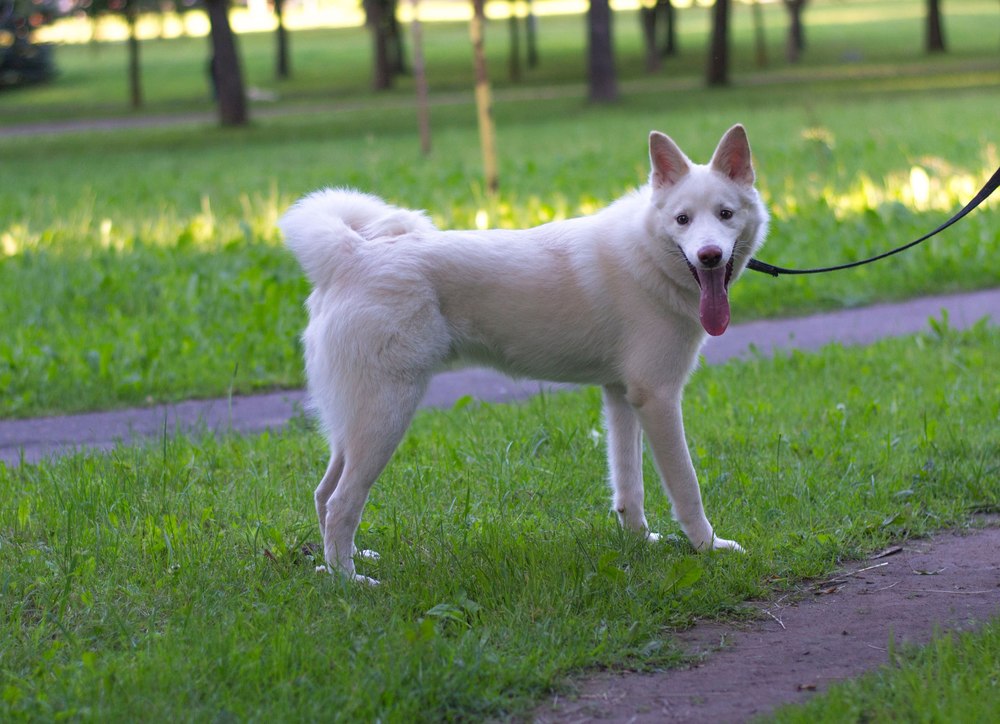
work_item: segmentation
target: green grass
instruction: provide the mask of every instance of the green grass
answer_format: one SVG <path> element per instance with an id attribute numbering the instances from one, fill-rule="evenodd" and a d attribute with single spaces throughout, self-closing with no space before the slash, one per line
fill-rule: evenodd
<path id="1" fill-rule="evenodd" d="M 998 506 L 998 371 L 992 362 L 1000 332 L 983 324 L 959 334 L 941 320 L 933 333 L 851 349 L 840 348 L 703 368 L 696 373 L 686 396 L 687 429 L 710 517 L 720 533 L 743 542 L 750 555 L 695 556 L 682 540 L 650 547 L 617 530 L 606 496 L 598 394 L 593 390 L 537 398 L 520 405 L 466 405 L 450 411 L 422 413 L 372 494 L 357 541 L 384 557 L 361 568 L 384 582 L 374 590 L 316 574 L 302 547 L 318 544 L 310 493 L 326 462 L 322 439 L 301 425 L 260 438 L 167 437 L 146 447 L 72 456 L 42 464 L 0 469 L 0 719 L 170 720 L 261 719 L 423 720 L 468 719 L 516 712 L 584 666 L 658 668 L 678 661 L 671 633 L 696 618 L 740 616 L 740 603 L 898 539 L 966 520 L 969 509 Z M 650 464 L 646 469 L 651 526 L 662 533 L 677 533 Z"/>
<path id="2" fill-rule="evenodd" d="M 585 666 L 656 668 L 677 661 L 670 634 L 695 618 L 740 616 L 739 603 L 897 539 L 966 521 L 969 509 L 999 506 L 995 327 L 957 333 L 938 321 L 935 333 L 881 344 L 701 369 L 686 396 L 687 426 L 710 517 L 720 531 L 748 546 L 750 557 L 696 557 L 678 540 L 651 549 L 620 533 L 608 511 L 597 393 L 545 396 L 518 406 L 477 405 L 421 415 L 372 496 L 358 540 L 384 557 L 363 569 L 386 583 L 373 591 L 315 575 L 303 547 L 318 543 L 310 493 L 324 466 L 323 442 L 304 425 L 251 438 L 169 437 L 147 446 L 0 471 L 0 719 L 341 719 L 438 720 L 514 713 Z M 503 28 L 491 31 L 503 186 L 496 200 L 482 194 L 473 108 L 444 94 L 469 88 L 466 28 L 441 24 L 427 31 L 435 106 L 435 153 L 426 161 L 417 153 L 408 79 L 386 97 L 367 92 L 368 40 L 358 30 L 295 33 L 295 79 L 284 85 L 270 81 L 270 37 L 242 37 L 250 83 L 281 92 L 280 117 L 257 113 L 252 128 L 231 132 L 201 126 L 0 140 L 0 417 L 97 408 L 301 384 L 299 343 L 306 284 L 277 237 L 274 220 L 296 196 L 324 184 L 351 184 L 430 211 L 441 226 L 469 226 L 484 211 L 494 225 L 517 226 L 590 211 L 643 180 L 647 130 L 667 130 L 695 159 L 705 159 L 728 124 L 748 124 L 761 183 L 776 218 L 765 260 L 801 266 L 848 260 L 921 234 L 967 198 L 996 166 L 996 5 L 978 1 L 946 3 L 950 55 L 927 60 L 920 52 L 919 2 L 819 3 L 807 12 L 810 46 L 802 69 L 782 64 L 779 8 L 768 15 L 771 70 L 754 70 L 747 21 L 737 9 L 735 87 L 715 93 L 699 89 L 706 13 L 683 12 L 683 54 L 657 78 L 643 77 L 633 15 L 616 15 L 625 100 L 618 107 L 592 108 L 582 102 L 582 18 L 543 19 L 543 67 L 524 84 L 554 98 L 527 98 L 503 79 Z M 994 261 L 1000 248 L 993 205 L 927 246 L 867 270 L 811 279 L 744 278 L 733 291 L 736 321 L 995 284 Z M 1 123 L 126 114 L 122 48 L 59 48 L 61 79 L 51 86 L 2 95 Z M 203 39 L 143 44 L 149 113 L 206 110 Z M 996 626 L 952 652 L 938 648 L 967 700 L 995 676 Z M 648 467 L 650 520 L 661 533 L 677 532 Z M 878 718 L 880 692 L 845 697 Z M 920 705 L 914 679 L 889 686 Z M 929 204 L 919 201 L 920 168 L 930 176 Z"/>
<path id="3" fill-rule="evenodd" d="M 761 258 L 788 266 L 820 265 L 859 258 L 923 234 L 969 197 L 996 164 L 991 125 L 1000 90 L 994 88 L 931 94 L 826 95 L 804 104 L 789 91 L 768 92 L 766 102 L 748 93 L 696 95 L 712 104 L 709 112 L 692 101 L 664 114 L 657 96 L 638 97 L 619 108 L 569 111 L 573 103 L 519 104 L 524 116 L 501 113 L 502 191 L 497 201 L 486 200 L 478 185 L 478 152 L 469 107 L 440 113 L 435 156 L 422 160 L 409 133 L 393 118 L 364 113 L 274 121 L 233 135 L 216 130 L 135 131 L 121 134 L 0 140 L 5 163 L 0 167 L 0 241 L 9 253 L 0 257 L 0 300 L 6 322 L 0 328 L 0 416 L 100 408 L 302 384 L 297 336 L 304 325 L 305 280 L 279 242 L 274 220 L 296 196 L 325 184 L 346 184 L 378 192 L 403 205 L 427 208 L 443 227 L 471 226 L 482 209 L 500 226 L 519 226 L 590 211 L 643 181 L 646 170 L 644 139 L 650 127 L 667 129 L 694 158 L 705 159 L 730 121 L 743 120 L 749 127 L 762 188 L 774 214 L 773 232 Z M 821 277 L 777 280 L 749 274 L 733 288 L 736 321 L 996 284 L 992 261 L 1000 252 L 1000 237 L 990 208 L 971 215 L 959 227 L 915 250 L 865 269 Z M 912 204 L 911 168 L 928 169 L 933 209 Z M 962 113 L 970 123 L 954 124 L 954 113 Z M 898 117 L 911 118 L 912 126 L 899 127 Z"/>
<path id="4" fill-rule="evenodd" d="M 894 663 L 858 680 L 836 685 L 826 694 L 801 707 L 791 707 L 780 710 L 767 721 L 783 723 L 902 721 L 913 722 L 983 722 L 992 720 L 1000 707 L 1000 619 L 994 619 L 976 633 L 965 632 L 958 635 L 939 635 L 928 646 L 921 648 L 906 648 L 891 655 Z"/>
<path id="5" fill-rule="evenodd" d="M 378 193 L 399 204 L 427 209 L 442 227 L 470 227 L 484 214 L 491 225 L 514 227 L 590 212 L 644 181 L 647 171 L 645 139 L 651 127 L 667 131 L 697 160 L 706 160 L 723 131 L 736 120 L 748 125 L 762 190 L 774 213 L 773 232 L 762 259 L 787 266 L 821 265 L 859 258 L 923 234 L 969 198 L 998 164 L 994 120 L 1000 92 L 988 28 L 1000 20 L 989 2 L 950 3 L 949 36 L 955 53 L 927 60 L 919 52 L 919 23 L 910 2 L 816 4 L 807 63 L 801 70 L 776 65 L 764 73 L 749 68 L 748 13 L 736 25 L 737 82 L 727 91 L 706 91 L 699 84 L 704 25 L 701 10 L 682 13 L 684 54 L 657 78 L 642 78 L 633 17 L 623 13 L 618 24 L 625 97 L 617 107 L 588 107 L 571 60 L 582 53 L 582 18 L 544 18 L 543 67 L 529 89 L 501 88 L 497 108 L 502 192 L 491 199 L 482 190 L 474 108 L 445 91 L 468 87 L 464 28 L 441 24 L 428 33 L 428 54 L 438 60 L 433 156 L 420 156 L 407 87 L 377 99 L 364 89 L 367 41 L 361 31 L 296 32 L 296 76 L 276 117 L 259 115 L 251 128 L 230 131 L 190 124 L 166 129 L 0 138 L 0 390 L 0 417 L 20 417 L 301 385 L 299 338 L 307 285 L 278 237 L 274 221 L 297 196 L 323 185 L 349 185 Z M 735 321 L 996 285 L 995 260 L 1000 252 L 994 202 L 933 242 L 878 265 L 830 276 L 777 280 L 749 274 L 733 290 Z M 120 48 L 62 47 L 65 73 L 57 84 L 3 95 L 4 119 L 81 117 L 111 112 L 122 63 L 106 58 Z M 202 39 L 151 42 L 144 61 L 163 101 L 150 100 L 150 112 L 200 97 Z M 245 36 L 248 74 L 263 81 L 270 38 Z M 845 38 L 864 51 L 861 62 L 844 63 Z M 771 15 L 771 42 L 780 49 L 779 21 Z"/>

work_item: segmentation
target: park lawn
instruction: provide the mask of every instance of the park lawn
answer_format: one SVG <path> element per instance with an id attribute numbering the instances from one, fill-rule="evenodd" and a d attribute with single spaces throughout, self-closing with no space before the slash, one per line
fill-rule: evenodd
<path id="1" fill-rule="evenodd" d="M 741 601 L 766 595 L 899 539 L 966 522 L 971 510 L 996 509 L 1000 502 L 997 468 L 1000 373 L 993 361 L 1000 331 L 983 323 L 960 333 L 939 318 L 930 333 L 854 348 L 835 347 L 702 368 L 695 373 L 685 401 L 687 429 L 709 516 L 720 534 L 743 542 L 749 555 L 695 555 L 682 539 L 651 546 L 621 532 L 609 510 L 598 393 L 594 389 L 539 397 L 515 406 L 461 402 L 451 411 L 423 411 L 372 493 L 357 544 L 381 551 L 382 561 L 362 563 L 360 570 L 383 580 L 375 589 L 314 573 L 310 553 L 319 544 L 310 491 L 325 467 L 325 443 L 305 423 L 255 438 L 166 436 L 145 446 L 70 456 L 39 465 L 0 466 L 0 642 L 0 719 L 313 720 L 440 721 L 517 713 L 584 667 L 659 668 L 679 662 L 671 634 L 697 618 L 741 618 Z M 650 463 L 646 467 L 651 528 L 677 534 Z M 996 661 L 996 638 L 982 642 Z"/>
<path id="2" fill-rule="evenodd" d="M 979 632 L 939 635 L 926 647 L 905 647 L 901 650 L 891 650 L 891 664 L 856 680 L 834 685 L 830 691 L 802 706 L 782 708 L 766 720 L 780 724 L 838 723 L 852 721 L 986 722 L 993 720 L 1000 707 L 1000 618 L 986 623 Z"/>
<path id="3" fill-rule="evenodd" d="M 306 282 L 279 238 L 275 220 L 297 196 L 324 185 L 346 185 L 381 194 L 396 204 L 426 209 L 441 227 L 499 226 L 513 228 L 591 212 L 645 181 L 647 134 L 652 127 L 670 133 L 695 160 L 706 160 L 726 127 L 739 120 L 748 126 L 761 189 L 773 212 L 772 234 L 761 258 L 785 266 L 815 266 L 861 258 L 923 234 L 968 200 L 998 165 L 994 120 L 1000 97 L 993 46 L 982 46 L 996 8 L 965 2 L 948 28 L 954 52 L 928 60 L 917 53 L 919 20 L 908 4 L 893 2 L 816 5 L 807 63 L 799 69 L 776 66 L 763 74 L 740 62 L 732 89 L 700 89 L 693 52 L 683 51 L 675 72 L 649 78 L 623 64 L 623 102 L 607 107 L 587 106 L 573 72 L 497 91 L 501 189 L 495 198 L 483 192 L 474 107 L 457 88 L 435 81 L 434 152 L 428 159 L 419 153 L 410 93 L 404 87 L 378 99 L 356 88 L 330 100 L 308 76 L 320 72 L 355 80 L 364 75 L 365 37 L 358 30 L 337 64 L 320 62 L 328 44 L 322 29 L 300 33 L 297 84 L 273 117 L 260 113 L 251 127 L 228 131 L 191 123 L 168 128 L 0 138 L 0 310 L 0 417 L 23 417 L 300 386 L 302 378 L 298 335 L 305 323 Z M 733 289 L 734 320 L 739 321 L 992 286 L 1000 243 L 993 202 L 932 242 L 872 267 L 821 277 L 773 279 L 748 273 Z M 89 86 L 88 97 L 111 98 L 107 84 L 120 66 L 98 60 L 114 48 L 59 48 L 79 55 L 56 85 L 4 95 L 4 119 L 35 112 L 71 118 L 88 116 L 86 99 L 47 96 Z M 174 67 L 194 54 L 183 45 L 204 39 L 149 42 L 148 71 L 179 79 L 163 103 L 202 93 L 188 71 Z M 428 33 L 428 53 L 440 55 L 442 72 L 460 74 L 457 27 L 445 24 Z M 552 43 L 569 63 L 582 18 L 546 18 Z M 683 48 L 700 48 L 698 10 L 682 13 Z M 748 18 L 743 16 L 735 29 L 736 57 L 749 52 Z M 866 52 L 845 63 L 846 38 Z M 567 67 L 555 56 L 545 73 Z M 634 24 L 625 21 L 618 31 L 628 36 Z"/>
<path id="4" fill-rule="evenodd" d="M 666 130 L 697 160 L 706 160 L 727 125 L 739 119 L 749 127 L 761 188 L 773 214 L 772 235 L 760 258 L 786 266 L 817 266 L 864 257 L 925 233 L 967 200 L 998 164 L 992 124 L 1000 86 L 914 92 L 886 80 L 849 94 L 835 83 L 805 97 L 799 84 L 715 94 L 704 91 L 680 92 L 668 113 L 658 93 L 639 94 L 617 108 L 582 108 L 573 100 L 510 103 L 498 111 L 502 190 L 493 200 L 482 193 L 472 107 L 438 108 L 435 156 L 423 160 L 404 118 L 366 111 L 272 119 L 240 132 L 185 128 L 0 140 L 0 220 L 0 305 L 5 311 L 0 333 L 0 417 L 21 417 L 302 385 L 299 333 L 305 324 L 306 280 L 280 242 L 275 220 L 297 196 L 329 183 L 374 191 L 399 204 L 427 209 L 441 227 L 522 226 L 593 211 L 643 182 L 647 172 L 646 136 L 650 127 Z M 775 279 L 749 273 L 733 287 L 735 322 L 995 285 L 1000 232 L 993 221 L 995 205 L 990 203 L 951 231 L 910 252 L 870 267 L 821 277 Z"/>

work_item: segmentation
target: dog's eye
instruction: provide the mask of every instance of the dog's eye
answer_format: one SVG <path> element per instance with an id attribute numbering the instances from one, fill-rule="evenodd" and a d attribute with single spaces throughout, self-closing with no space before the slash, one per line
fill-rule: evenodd
<path id="1" fill-rule="evenodd" d="M 720 212 L 720 218 L 723 220 L 730 220 L 733 216 L 733 210 L 723 208 Z"/>
<path id="2" fill-rule="evenodd" d="M 687 225 L 690 221 L 689 216 L 685 214 L 681 214 L 677 216 L 676 215 L 675 220 L 677 224 L 682 226 Z"/>

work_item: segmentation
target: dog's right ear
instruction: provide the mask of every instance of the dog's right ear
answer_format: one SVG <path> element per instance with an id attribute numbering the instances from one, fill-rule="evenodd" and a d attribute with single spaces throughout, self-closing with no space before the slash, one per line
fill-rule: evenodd
<path id="1" fill-rule="evenodd" d="M 676 144 L 666 135 L 656 131 L 651 131 L 649 139 L 649 148 L 651 165 L 650 184 L 655 188 L 670 186 L 676 183 L 690 170 L 691 165 L 689 160 Z"/>

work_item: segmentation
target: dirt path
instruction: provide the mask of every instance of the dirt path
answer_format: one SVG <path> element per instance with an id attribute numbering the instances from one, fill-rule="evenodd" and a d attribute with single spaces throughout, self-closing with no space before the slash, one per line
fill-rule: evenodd
<path id="1" fill-rule="evenodd" d="M 742 722 L 766 713 L 783 704 L 804 701 L 831 683 L 858 675 L 888 662 L 888 641 L 926 643 L 937 629 L 963 631 L 1000 613 L 1000 518 L 980 519 L 991 527 L 965 531 L 950 531 L 928 539 L 910 541 L 870 560 L 849 565 L 837 575 L 801 587 L 796 593 L 771 602 L 748 604 L 760 612 L 755 623 L 740 627 L 705 622 L 678 636 L 686 649 L 701 660 L 695 667 L 652 674 L 600 673 L 576 681 L 574 695 L 554 697 L 536 710 L 532 718 L 539 723 L 603 721 L 644 722 Z"/>

